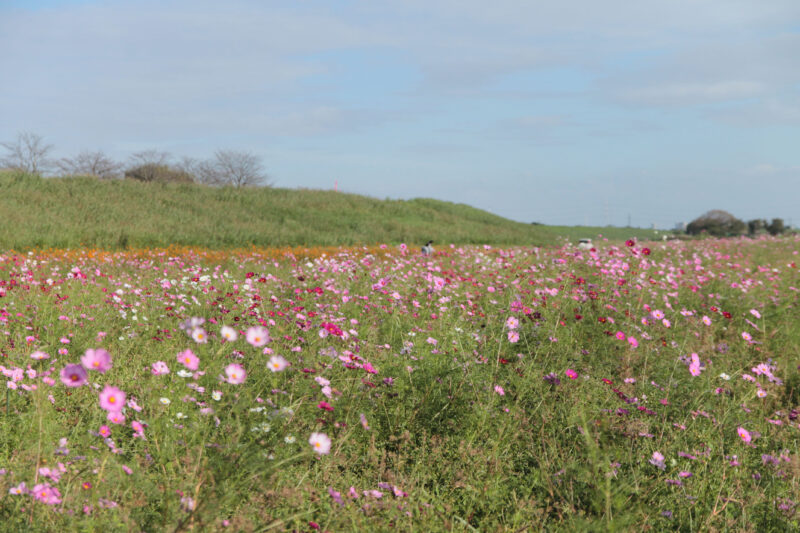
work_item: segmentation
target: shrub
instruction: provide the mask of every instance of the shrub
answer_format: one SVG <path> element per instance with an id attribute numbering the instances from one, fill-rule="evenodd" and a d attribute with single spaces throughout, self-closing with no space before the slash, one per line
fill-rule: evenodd
<path id="1" fill-rule="evenodd" d="M 125 171 L 125 178 L 146 182 L 164 182 L 187 183 L 193 183 L 194 179 L 192 175 L 182 170 L 172 168 L 168 165 L 148 163 L 131 168 Z"/>
<path id="2" fill-rule="evenodd" d="M 697 235 L 704 232 L 710 235 L 721 237 L 743 235 L 747 230 L 747 225 L 742 221 L 726 211 L 720 210 L 712 210 L 693 220 L 687 227 L 686 232 L 691 235 Z"/>

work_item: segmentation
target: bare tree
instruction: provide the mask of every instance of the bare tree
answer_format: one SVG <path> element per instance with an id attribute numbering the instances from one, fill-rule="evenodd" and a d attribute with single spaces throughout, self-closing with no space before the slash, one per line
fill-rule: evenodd
<path id="1" fill-rule="evenodd" d="M 208 177 L 216 184 L 231 185 L 237 188 L 260 185 L 269 186 L 268 176 L 265 171 L 260 158 L 250 152 L 244 152 L 229 150 L 217 150 L 214 160 L 210 162 L 208 169 L 211 173 Z"/>
<path id="2" fill-rule="evenodd" d="M 63 158 L 56 163 L 62 173 L 70 175 L 85 175 L 94 176 L 103 179 L 111 179 L 117 177 L 121 172 L 122 168 L 121 164 L 109 158 L 101 151 L 90 152 L 85 150 L 81 152 L 73 158 Z"/>
<path id="3" fill-rule="evenodd" d="M 177 167 L 184 172 L 194 177 L 195 182 L 207 185 L 220 185 L 220 177 L 214 165 L 214 161 L 204 160 L 198 160 L 190 157 L 184 156 L 181 160 Z"/>
<path id="4" fill-rule="evenodd" d="M 0 143 L 0 145 L 7 150 L 6 156 L 0 159 L 0 166 L 11 168 L 36 175 L 40 175 L 45 171 L 52 166 L 52 161 L 47 157 L 49 153 L 53 148 L 53 145 L 45 144 L 43 137 L 33 133 L 32 132 L 19 132 L 15 141 Z"/>
<path id="5" fill-rule="evenodd" d="M 146 165 L 161 165 L 159 166 L 167 165 L 172 158 L 171 154 L 153 149 L 133 153 L 130 157 L 131 166 Z"/>

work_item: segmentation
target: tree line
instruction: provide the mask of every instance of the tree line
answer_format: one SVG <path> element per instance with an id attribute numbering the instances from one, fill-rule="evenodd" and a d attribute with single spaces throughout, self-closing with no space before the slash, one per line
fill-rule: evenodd
<path id="1" fill-rule="evenodd" d="M 47 144 L 41 136 L 30 132 L 20 132 L 14 140 L 0 143 L 5 152 L 0 158 L 0 167 L 19 171 L 38 176 L 54 172 L 63 176 L 90 176 L 102 179 L 132 179 L 145 182 L 172 182 L 195 183 L 216 186 L 248 187 L 255 186 L 270 186 L 271 182 L 260 157 L 251 152 L 222 149 L 216 151 L 212 158 L 202 160 L 186 157 L 177 160 L 169 153 L 156 150 L 147 150 L 133 153 L 126 162 L 115 161 L 100 150 L 84 150 L 72 157 L 52 158 L 53 144 Z"/>
<path id="2" fill-rule="evenodd" d="M 702 215 L 689 223 L 685 232 L 691 235 L 706 234 L 721 237 L 746 235 L 755 236 L 761 234 L 780 235 L 788 230 L 782 218 L 774 218 L 769 222 L 765 219 L 753 219 L 746 223 L 728 212 L 721 210 L 712 210 Z"/>

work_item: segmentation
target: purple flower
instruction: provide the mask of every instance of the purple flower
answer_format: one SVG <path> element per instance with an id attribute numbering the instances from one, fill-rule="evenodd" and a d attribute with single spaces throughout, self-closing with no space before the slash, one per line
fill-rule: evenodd
<path id="1" fill-rule="evenodd" d="M 67 364 L 62 370 L 60 374 L 60 378 L 63 384 L 69 387 L 78 387 L 84 385 L 87 380 L 87 372 L 81 365 L 75 364 Z"/>
<path id="2" fill-rule="evenodd" d="M 545 375 L 543 379 L 552 385 L 556 386 L 560 384 L 560 380 L 556 374 L 554 373 L 550 373 L 546 375 Z"/>

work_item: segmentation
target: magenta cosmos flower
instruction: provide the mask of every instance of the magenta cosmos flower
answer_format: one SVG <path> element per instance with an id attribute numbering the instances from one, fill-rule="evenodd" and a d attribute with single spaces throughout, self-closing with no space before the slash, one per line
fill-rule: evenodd
<path id="1" fill-rule="evenodd" d="M 95 370 L 101 373 L 104 373 L 111 368 L 112 364 L 111 356 L 109 352 L 100 348 L 98 349 L 87 349 L 84 356 L 80 359 L 82 364 L 87 370 Z"/>
<path id="2" fill-rule="evenodd" d="M 749 431 L 748 431 L 742 427 L 738 427 L 737 432 L 742 441 L 746 443 L 750 443 L 752 439 L 752 437 Z"/>
<path id="3" fill-rule="evenodd" d="M 246 339 L 248 343 L 255 347 L 261 347 L 267 344 L 269 340 L 269 333 L 267 329 L 263 327 L 258 326 L 254 326 L 247 329 L 246 334 Z"/>
<path id="4" fill-rule="evenodd" d="M 315 452 L 321 455 L 327 454 L 330 452 L 331 442 L 330 438 L 326 434 L 322 433 L 312 433 L 308 441 L 314 451 Z"/>
<path id="5" fill-rule="evenodd" d="M 189 349 L 184 351 L 177 354 L 177 358 L 178 362 L 182 363 L 187 369 L 194 371 L 198 370 L 199 364 L 199 358 Z"/>
<path id="6" fill-rule="evenodd" d="M 99 399 L 100 407 L 105 410 L 111 412 L 120 412 L 125 405 L 126 395 L 123 391 L 113 386 L 107 385 L 99 395 Z"/>
<path id="7" fill-rule="evenodd" d="M 60 378 L 62 382 L 65 385 L 69 387 L 78 387 L 84 385 L 87 380 L 87 372 L 80 364 L 67 364 L 62 370 L 60 374 Z"/>
<path id="8" fill-rule="evenodd" d="M 244 368 L 240 365 L 236 363 L 230 363 L 225 369 L 226 378 L 225 379 L 228 383 L 233 384 L 240 384 L 244 382 L 246 378 L 246 372 Z"/>

